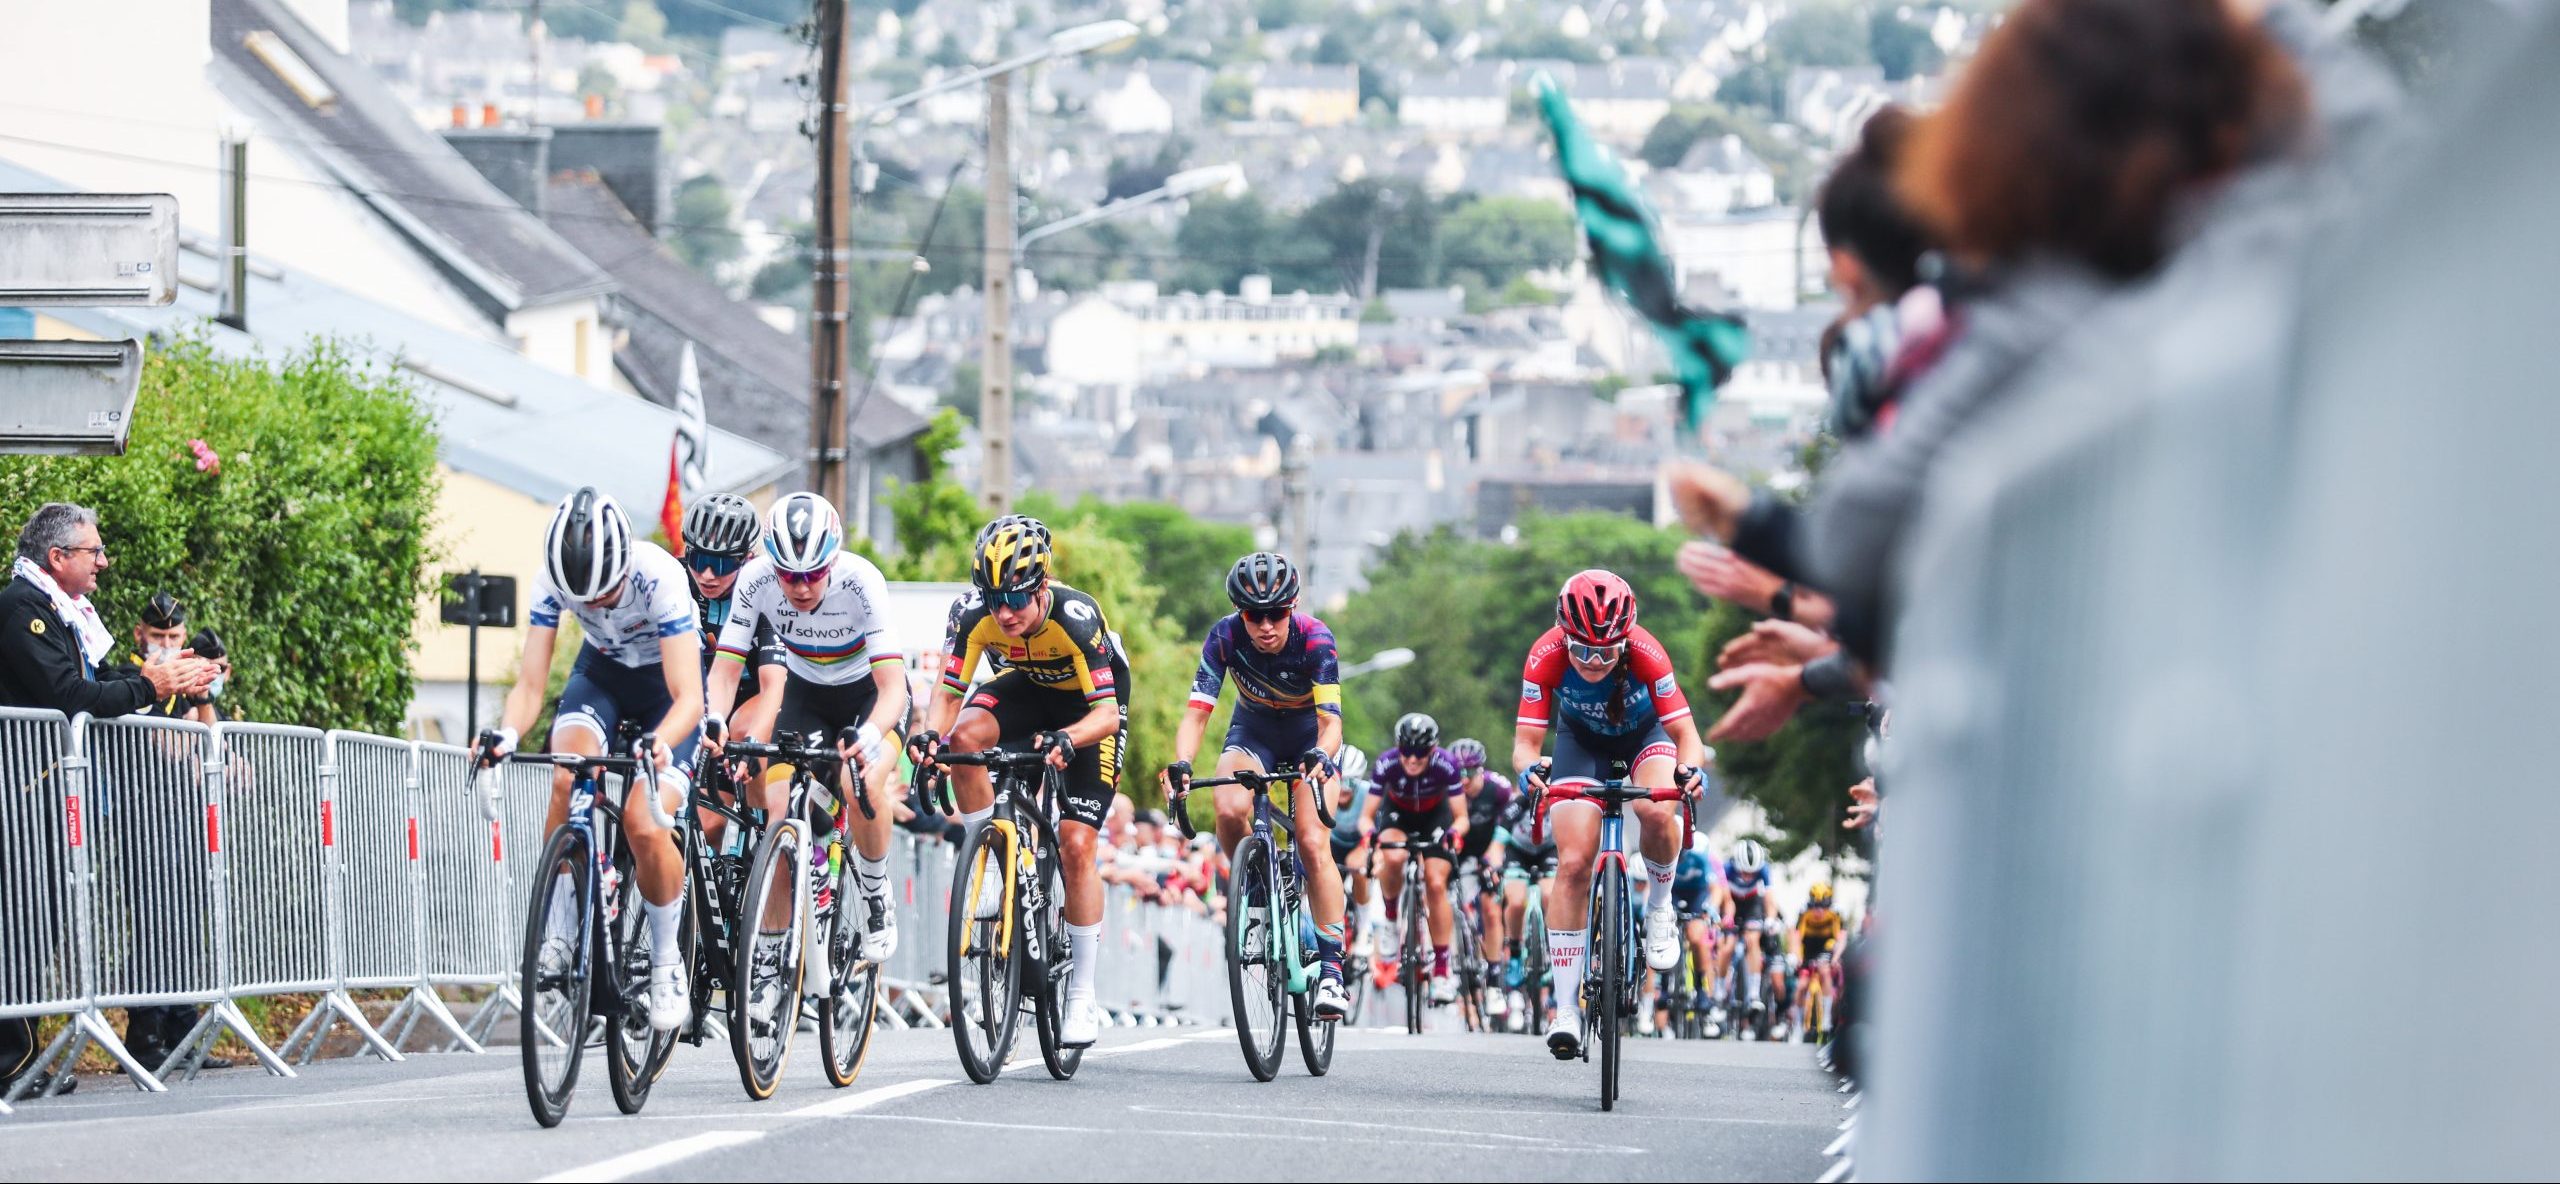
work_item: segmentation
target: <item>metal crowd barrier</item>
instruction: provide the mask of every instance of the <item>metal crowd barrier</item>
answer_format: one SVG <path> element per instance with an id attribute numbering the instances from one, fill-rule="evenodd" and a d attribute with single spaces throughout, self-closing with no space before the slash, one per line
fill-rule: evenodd
<path id="1" fill-rule="evenodd" d="M 0 1019 L 67 1017 L 33 1069 L 73 1064 L 94 1043 L 147 1092 L 165 1090 L 164 1077 L 193 1078 L 211 1046 L 228 1032 L 279 1077 L 320 1056 L 327 1037 L 344 1024 L 375 1057 L 398 1061 L 422 1025 L 440 1028 L 444 1048 L 480 1051 L 521 999 L 515 984 L 526 877 L 539 854 L 553 771 L 513 764 L 498 773 L 499 820 L 488 821 L 466 753 L 455 747 L 277 725 L 72 717 L 49 711 L 0 709 Z M 1146 906 L 1124 886 L 1108 894 L 1099 1000 L 1119 1023 L 1223 1022 L 1228 997 L 1216 926 L 1188 909 Z M 941 1026 L 946 1022 L 945 955 L 953 848 L 940 840 L 897 831 L 890 863 L 902 941 L 884 974 L 883 1024 Z M 117 1035 L 106 1008 L 201 1006 L 198 1022 L 159 1065 L 144 1065 Z M 240 1002 L 285 994 L 316 996 L 312 1010 L 277 1048 L 266 1046 Z M 377 1026 L 358 1004 L 354 991 L 404 992 L 389 1017 Z M 440 989 L 486 992 L 468 1025 L 455 1015 Z"/>

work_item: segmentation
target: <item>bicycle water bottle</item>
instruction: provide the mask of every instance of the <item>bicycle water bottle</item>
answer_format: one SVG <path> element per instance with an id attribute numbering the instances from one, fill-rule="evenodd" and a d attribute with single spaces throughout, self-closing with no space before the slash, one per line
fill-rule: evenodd
<path id="1" fill-rule="evenodd" d="M 619 908 L 619 890 L 621 876 L 608 857 L 600 860 L 601 869 L 600 880 L 602 889 L 601 902 L 604 919 L 609 926 L 618 920 Z"/>

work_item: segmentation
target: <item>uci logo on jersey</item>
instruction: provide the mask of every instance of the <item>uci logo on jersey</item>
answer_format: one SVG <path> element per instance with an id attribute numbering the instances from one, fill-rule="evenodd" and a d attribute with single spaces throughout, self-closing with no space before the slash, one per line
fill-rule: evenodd
<path id="1" fill-rule="evenodd" d="M 1522 695 L 1524 701 L 1535 703 L 1543 701 L 1543 688 L 1537 683 L 1533 681 L 1524 681 Z"/>
<path id="2" fill-rule="evenodd" d="M 1667 673 L 1655 682 L 1653 692 L 1656 697 L 1667 698 L 1676 691 L 1676 678 L 1673 674 Z"/>

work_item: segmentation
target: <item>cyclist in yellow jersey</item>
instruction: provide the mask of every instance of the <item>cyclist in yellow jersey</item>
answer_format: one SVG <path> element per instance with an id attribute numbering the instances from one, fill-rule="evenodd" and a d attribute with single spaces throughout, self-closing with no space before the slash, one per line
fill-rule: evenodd
<path id="1" fill-rule="evenodd" d="M 910 756 L 927 765 L 941 752 L 974 753 L 1005 744 L 1046 752 L 1052 765 L 1067 770 L 1058 835 L 1072 967 L 1060 1029 L 1061 1045 L 1084 1048 L 1099 1038 L 1100 1010 L 1094 999 L 1104 895 L 1095 855 L 1095 841 L 1118 781 L 1128 679 L 1126 667 L 1099 606 L 1088 595 L 1051 580 L 1051 539 L 1046 525 L 1026 516 L 1006 516 L 984 527 L 973 546 L 972 590 L 955 601 L 949 617 L 943 687 L 932 708 L 929 728 L 910 741 Z M 983 767 L 950 768 L 964 824 L 979 826 L 992 813 L 993 784 Z M 997 885 L 986 883 L 976 895 L 990 916 L 1001 900 Z M 999 673 L 973 690 L 968 682 L 982 658 Z"/>

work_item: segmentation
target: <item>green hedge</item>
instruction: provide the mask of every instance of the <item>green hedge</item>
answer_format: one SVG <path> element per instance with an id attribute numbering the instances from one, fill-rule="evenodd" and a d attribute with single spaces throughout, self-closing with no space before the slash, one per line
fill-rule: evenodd
<path id="1" fill-rule="evenodd" d="M 92 598 L 124 648 L 143 603 L 164 587 L 187 606 L 190 628 L 212 628 L 222 636 L 236 669 L 222 705 L 235 718 L 398 733 L 413 695 L 412 633 L 427 570 L 429 524 L 436 493 L 436 429 L 427 411 L 400 377 L 358 362 L 334 344 L 318 343 L 283 358 L 226 359 L 197 337 L 154 343 L 147 358 L 126 455 L 119 457 L 0 457 L 0 517 L 11 539 L 38 505 L 67 500 L 97 509 L 111 564 Z M 201 466 L 195 440 L 219 456 L 216 468 Z"/>

